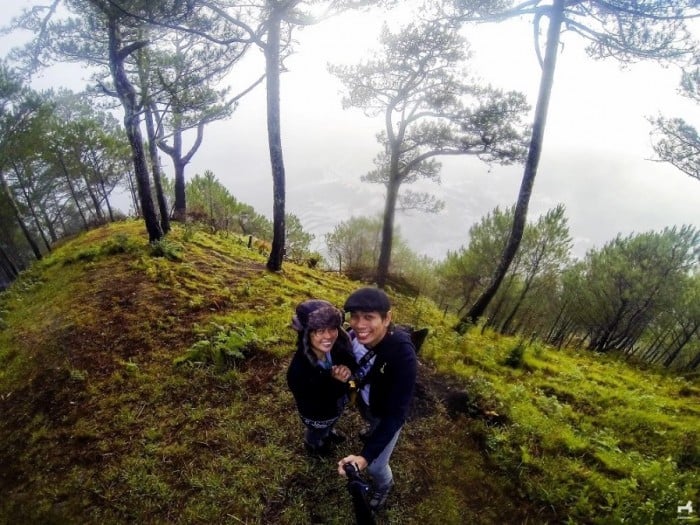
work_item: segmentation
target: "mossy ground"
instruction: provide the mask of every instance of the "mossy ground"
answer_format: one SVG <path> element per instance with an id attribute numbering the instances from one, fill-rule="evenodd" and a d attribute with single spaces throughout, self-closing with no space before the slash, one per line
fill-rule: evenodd
<path id="1" fill-rule="evenodd" d="M 359 450 L 360 418 L 350 409 L 339 426 L 351 437 L 328 458 L 307 458 L 300 443 L 302 431 L 284 375 L 293 349 L 294 333 L 288 326 L 293 307 L 304 298 L 321 297 L 338 304 L 359 284 L 340 276 L 287 263 L 281 274 L 267 272 L 264 255 L 247 248 L 246 240 L 177 226 L 158 246 L 148 246 L 141 221 L 107 225 L 66 242 L 22 276 L 0 299 L 0 523 L 338 523 L 352 523 L 350 499 L 334 468 L 338 458 Z M 518 341 L 474 329 L 458 337 L 431 301 L 394 294 L 397 321 L 432 328 L 421 355 L 420 380 L 410 422 L 406 425 L 392 461 L 397 484 L 379 523 L 453 524 L 550 523 L 611 523 L 638 518 L 654 524 L 675 516 L 677 504 L 698 500 L 698 393 L 698 383 L 637 370 L 614 359 L 529 345 L 517 360 L 509 360 Z M 196 343 L 211 342 L 208 354 L 187 354 Z M 237 352 L 214 354 L 235 339 Z M 214 339 L 223 332 L 234 338 Z"/>

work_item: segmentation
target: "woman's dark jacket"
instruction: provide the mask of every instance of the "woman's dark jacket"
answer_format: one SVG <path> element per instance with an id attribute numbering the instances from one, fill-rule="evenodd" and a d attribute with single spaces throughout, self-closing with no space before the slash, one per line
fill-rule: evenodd
<path id="1" fill-rule="evenodd" d="M 309 337 L 305 333 L 299 340 L 298 346 L 287 371 L 287 382 L 296 402 L 299 413 L 304 417 L 314 420 L 325 420 L 339 416 L 339 400 L 348 393 L 348 384 L 333 378 L 329 370 L 323 368 L 317 364 L 310 354 L 310 350 L 304 348 L 303 337 Z M 353 372 L 357 367 L 352 352 L 349 338 L 345 330 L 339 329 L 339 336 L 330 352 L 333 365 L 345 365 Z"/>

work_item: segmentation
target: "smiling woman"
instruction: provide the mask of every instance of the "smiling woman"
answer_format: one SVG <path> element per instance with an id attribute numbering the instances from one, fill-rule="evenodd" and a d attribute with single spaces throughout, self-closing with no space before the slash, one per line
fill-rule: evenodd
<path id="1" fill-rule="evenodd" d="M 329 356 L 330 351 L 337 339 L 339 329 L 336 327 L 330 327 L 313 330 L 310 332 L 310 347 L 321 365 L 325 368 L 329 368 L 332 364 L 332 360 Z"/>
<path id="2" fill-rule="evenodd" d="M 327 454 L 332 444 L 340 442 L 344 439 L 334 428 L 347 403 L 348 383 L 351 373 L 356 367 L 350 348 L 350 341 L 348 335 L 341 327 L 343 317 L 342 312 L 325 300 L 306 300 L 297 306 L 292 321 L 292 326 L 297 332 L 297 349 L 287 370 L 287 383 L 294 397 L 301 420 L 305 427 L 304 442 L 305 449 L 311 454 Z"/>

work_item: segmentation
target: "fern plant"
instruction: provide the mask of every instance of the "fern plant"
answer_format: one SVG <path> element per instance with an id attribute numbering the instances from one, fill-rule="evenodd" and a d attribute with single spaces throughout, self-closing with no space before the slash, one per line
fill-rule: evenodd
<path id="1" fill-rule="evenodd" d="M 180 365 L 185 363 L 206 365 L 211 364 L 220 370 L 228 369 L 246 358 L 246 354 L 258 347 L 260 342 L 255 330 L 248 325 L 240 327 L 235 326 L 227 327 L 213 323 L 213 329 L 210 335 L 196 342 L 188 349 L 184 355 L 174 359 L 174 365 Z"/>

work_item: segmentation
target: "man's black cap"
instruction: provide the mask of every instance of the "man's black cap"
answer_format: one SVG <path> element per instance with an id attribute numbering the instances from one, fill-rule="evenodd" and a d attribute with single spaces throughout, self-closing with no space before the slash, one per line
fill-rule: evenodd
<path id="1" fill-rule="evenodd" d="M 357 290 L 350 295 L 346 301 L 343 308 L 347 312 L 357 311 L 387 313 L 391 308 L 390 300 L 385 292 L 379 288 L 365 287 Z"/>

